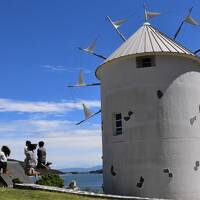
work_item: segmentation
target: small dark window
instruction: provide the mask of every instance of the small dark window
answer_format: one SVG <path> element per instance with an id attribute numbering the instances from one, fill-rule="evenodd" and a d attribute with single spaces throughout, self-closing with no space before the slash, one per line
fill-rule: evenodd
<path id="1" fill-rule="evenodd" d="M 120 113 L 116 113 L 114 114 L 113 115 L 113 135 L 121 135 L 122 133 L 122 114 Z"/>
<path id="2" fill-rule="evenodd" d="M 117 113 L 119 114 L 116 114 L 116 120 L 121 120 L 122 116 L 121 117 L 121 113 Z"/>
<path id="3" fill-rule="evenodd" d="M 120 120 L 121 121 L 116 121 L 116 127 L 122 127 L 122 121 Z"/>
<path id="4" fill-rule="evenodd" d="M 151 67 L 155 66 L 155 57 L 153 56 L 139 56 L 141 57 L 137 57 L 136 60 L 136 64 L 137 68 L 140 68 Z"/>

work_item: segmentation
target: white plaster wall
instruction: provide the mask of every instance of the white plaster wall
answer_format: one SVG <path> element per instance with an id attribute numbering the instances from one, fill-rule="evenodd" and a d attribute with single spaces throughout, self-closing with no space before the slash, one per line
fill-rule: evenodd
<path id="1" fill-rule="evenodd" d="M 171 181 L 167 186 L 164 195 L 166 197 L 170 194 L 171 197 L 177 199 L 200 199 L 200 167 L 194 169 L 196 161 L 200 161 L 200 100 L 200 73 L 194 72 L 189 72 L 179 77 L 179 78 L 174 81 L 172 85 L 168 88 L 163 98 L 159 103 L 160 116 L 161 138 L 162 143 L 161 147 L 161 154 L 165 159 L 166 163 L 174 175 Z M 192 124 L 190 120 L 195 117 L 195 119 Z"/>
<path id="2" fill-rule="evenodd" d="M 164 95 L 162 99 L 158 99 L 156 94 L 157 90 L 165 91 L 172 83 L 180 75 L 190 71 L 200 71 L 200 67 L 193 61 L 185 58 L 165 56 L 160 56 L 156 58 L 156 67 L 137 69 L 135 65 L 135 58 L 132 58 L 104 66 L 100 74 L 102 98 L 103 138 L 103 157 L 104 179 L 104 188 L 106 193 L 155 197 L 174 197 L 178 199 L 183 192 L 192 194 L 195 196 L 193 192 L 200 193 L 200 184 L 193 186 L 192 180 L 187 177 L 195 177 L 198 172 L 193 169 L 197 158 L 191 158 L 193 144 L 196 144 L 196 156 L 199 152 L 199 161 L 200 159 L 200 142 L 195 139 L 185 139 L 180 138 L 188 134 L 187 130 L 190 130 L 191 135 L 200 130 L 199 127 L 191 131 L 189 126 L 185 125 L 186 121 L 188 124 L 190 119 L 180 120 L 176 118 L 182 116 L 179 111 L 185 108 L 189 113 L 194 105 L 192 100 L 194 95 L 200 96 L 200 92 L 193 92 L 199 87 L 193 86 L 197 83 L 192 83 L 190 76 L 191 88 L 195 88 L 192 93 L 187 93 L 188 89 L 188 78 L 179 88 L 175 83 L 170 88 L 173 89 L 173 95 Z M 128 122 L 123 119 L 123 134 L 118 136 L 113 136 L 112 123 L 112 112 L 121 112 L 125 117 L 130 109 L 135 113 Z M 182 107 L 180 100 L 176 104 L 176 99 L 172 100 L 172 96 L 179 98 L 178 92 L 181 88 L 184 92 L 183 98 L 188 95 L 191 97 Z M 167 174 L 163 173 L 163 168 L 168 168 L 172 171 L 174 178 L 169 178 Z M 145 180 L 142 188 L 138 188 L 136 185 L 141 175 Z M 110 172 L 111 165 L 113 165 L 117 175 L 113 177 Z M 178 107 L 178 114 L 174 116 L 172 112 Z M 190 154 L 184 152 L 180 153 L 184 146 Z M 189 173 L 186 178 L 181 179 L 183 173 Z M 185 156 L 190 158 L 187 161 L 182 158 Z M 171 94 L 169 88 L 166 94 Z M 175 118 L 177 119 L 172 123 L 171 120 Z M 189 184 L 186 180 L 190 180 Z M 182 180 L 185 181 L 183 185 Z"/>

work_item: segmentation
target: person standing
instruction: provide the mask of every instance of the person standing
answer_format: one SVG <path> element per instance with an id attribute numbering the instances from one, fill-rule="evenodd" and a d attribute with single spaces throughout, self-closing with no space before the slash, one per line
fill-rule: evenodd
<path id="1" fill-rule="evenodd" d="M 11 151 L 7 146 L 2 146 L 0 153 L 0 173 L 3 169 L 3 174 L 6 174 L 7 172 L 7 159 L 10 155 Z"/>
<path id="2" fill-rule="evenodd" d="M 44 142 L 42 141 L 41 141 L 38 143 L 39 147 L 37 151 L 37 162 L 38 160 L 37 167 L 39 169 L 43 168 L 47 168 L 46 165 L 46 150 L 44 146 Z"/>
<path id="3" fill-rule="evenodd" d="M 27 155 L 28 157 L 29 146 L 31 145 L 31 141 L 27 140 L 25 144 L 24 151 L 25 158 L 24 161 L 24 165 L 25 167 L 28 166 L 28 162 Z"/>
<path id="4" fill-rule="evenodd" d="M 31 141 L 27 140 L 24 148 L 24 152 L 25 156 L 27 156 L 28 148 L 31 144 Z"/>
<path id="5" fill-rule="evenodd" d="M 39 173 L 35 170 L 37 161 L 36 160 L 35 154 L 34 152 L 37 146 L 37 144 L 31 144 L 28 146 L 28 150 L 26 156 L 25 170 L 27 175 L 32 176 L 37 176 L 38 174 Z"/>

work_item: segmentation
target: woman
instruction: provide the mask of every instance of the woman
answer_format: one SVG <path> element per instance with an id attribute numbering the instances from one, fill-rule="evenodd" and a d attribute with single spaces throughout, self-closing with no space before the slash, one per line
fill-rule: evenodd
<path id="1" fill-rule="evenodd" d="M 0 153 L 0 172 L 1 172 L 3 168 L 3 174 L 6 174 L 7 172 L 7 159 L 10 155 L 11 151 L 10 150 L 7 146 L 2 146 Z"/>
<path id="2" fill-rule="evenodd" d="M 34 151 L 36 149 L 37 145 L 38 144 L 31 144 L 28 146 L 28 150 L 26 154 L 27 158 L 26 156 L 26 171 L 27 175 L 31 176 L 35 176 L 38 175 L 38 172 L 35 170 L 37 162 L 36 163 L 36 159 Z"/>

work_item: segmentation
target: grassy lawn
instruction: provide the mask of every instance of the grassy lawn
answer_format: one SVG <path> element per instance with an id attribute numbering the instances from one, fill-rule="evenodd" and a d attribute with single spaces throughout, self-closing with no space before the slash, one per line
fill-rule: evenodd
<path id="1" fill-rule="evenodd" d="M 104 200 L 100 198 L 93 198 L 85 197 L 77 195 L 74 195 L 63 193 L 50 192 L 34 190 L 30 190 L 12 189 L 7 189 L 1 188 L 0 191 L 0 200 Z"/>

